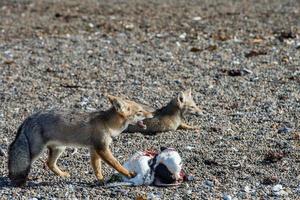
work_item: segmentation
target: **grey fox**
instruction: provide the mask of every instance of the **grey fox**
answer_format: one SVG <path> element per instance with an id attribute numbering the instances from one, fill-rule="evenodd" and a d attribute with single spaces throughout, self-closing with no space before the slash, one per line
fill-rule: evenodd
<path id="1" fill-rule="evenodd" d="M 150 119 L 146 119 L 143 121 L 147 128 L 134 125 L 129 125 L 127 129 L 123 132 L 133 133 L 134 132 L 140 132 L 146 134 L 156 134 L 156 133 L 168 131 L 180 129 L 198 129 L 183 122 L 183 118 L 184 114 L 189 113 L 195 114 L 197 115 L 201 114 L 201 110 L 197 106 L 193 99 L 191 92 L 191 88 L 187 90 L 179 93 L 177 97 L 171 100 L 166 106 L 156 110 L 154 113 L 154 117 Z"/>
<path id="2" fill-rule="evenodd" d="M 128 177 L 134 177 L 135 173 L 127 170 L 119 163 L 110 151 L 109 146 L 112 141 L 112 137 L 118 136 L 122 131 L 126 129 L 129 124 L 137 124 L 145 128 L 142 120 L 154 116 L 144 106 L 137 103 L 114 96 L 108 95 L 108 98 L 113 106 L 108 110 L 89 113 L 62 112 L 56 111 L 40 112 L 32 115 L 27 118 L 18 129 L 16 137 L 9 147 L 9 153 L 8 164 L 9 176 L 13 185 L 20 186 L 25 184 L 32 164 L 38 157 L 46 146 L 49 150 L 49 154 L 47 162 L 48 167 L 56 174 L 65 177 L 70 176 L 69 173 L 60 170 L 56 163 L 58 159 L 65 149 L 66 146 L 81 146 L 90 148 L 91 159 L 91 163 L 96 176 L 99 181 L 103 181 L 103 177 L 101 167 L 101 160 L 103 160 L 120 173 Z"/>

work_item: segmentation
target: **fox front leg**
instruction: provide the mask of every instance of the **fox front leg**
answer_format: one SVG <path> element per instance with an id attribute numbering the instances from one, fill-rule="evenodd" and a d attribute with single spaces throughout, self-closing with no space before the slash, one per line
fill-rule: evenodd
<path id="1" fill-rule="evenodd" d="M 120 173 L 129 178 L 135 177 L 136 176 L 135 172 L 131 172 L 129 171 L 121 165 L 113 155 L 109 149 L 108 148 L 106 149 L 97 150 L 97 152 L 101 158 L 103 160 L 112 167 Z"/>
<path id="2" fill-rule="evenodd" d="M 102 169 L 101 158 L 96 151 L 97 150 L 92 149 L 90 150 L 91 158 L 91 164 L 94 171 L 96 177 L 100 183 L 103 183 L 104 182 L 104 178 L 102 174 Z"/>
<path id="3" fill-rule="evenodd" d="M 183 122 L 179 125 L 178 129 L 187 130 L 197 130 L 200 128 L 193 126 L 191 126 Z"/>

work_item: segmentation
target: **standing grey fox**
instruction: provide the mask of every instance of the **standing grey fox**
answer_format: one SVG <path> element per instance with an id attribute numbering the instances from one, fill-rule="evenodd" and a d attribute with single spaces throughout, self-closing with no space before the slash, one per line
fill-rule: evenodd
<path id="1" fill-rule="evenodd" d="M 146 110 L 144 106 L 137 103 L 114 96 L 108 95 L 108 98 L 112 105 L 109 110 L 90 113 L 77 113 L 71 112 L 67 113 L 56 111 L 40 112 L 32 115 L 25 120 L 19 128 L 15 139 L 9 147 L 9 154 L 8 163 L 9 177 L 13 185 L 18 186 L 24 185 L 30 171 L 31 165 L 38 157 L 46 146 L 49 150 L 49 154 L 47 162 L 48 167 L 56 174 L 63 177 L 69 177 L 69 173 L 60 170 L 56 163 L 58 159 L 67 146 L 81 146 L 90 148 L 91 163 L 96 176 L 99 181 L 103 181 L 103 177 L 101 167 L 101 160 L 103 160 L 120 173 L 130 178 L 135 176 L 135 172 L 130 172 L 120 164 L 111 152 L 109 146 L 112 141 L 112 137 L 118 136 L 122 131 L 126 129 L 129 124 L 137 124 L 145 128 L 142 119 L 153 117 L 152 113 Z"/>
<path id="2" fill-rule="evenodd" d="M 201 110 L 197 106 L 193 99 L 191 92 L 191 89 L 179 93 L 177 97 L 171 100 L 166 106 L 156 110 L 152 119 L 146 119 L 143 121 L 146 126 L 144 127 L 133 125 L 129 125 L 127 129 L 123 132 L 131 133 L 135 132 L 139 132 L 145 134 L 157 134 L 155 133 L 170 131 L 180 129 L 199 129 L 196 127 L 191 126 L 183 122 L 185 121 L 183 119 L 184 114 L 189 113 L 199 115 L 201 114 Z"/>

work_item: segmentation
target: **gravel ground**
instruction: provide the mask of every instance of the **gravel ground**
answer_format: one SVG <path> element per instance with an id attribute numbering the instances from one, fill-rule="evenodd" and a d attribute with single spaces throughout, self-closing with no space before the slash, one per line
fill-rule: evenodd
<path id="1" fill-rule="evenodd" d="M 0 6 L 0 150 L 0 196 L 5 199 L 51 198 L 132 199 L 138 197 L 169 199 L 300 199 L 300 128 L 299 124 L 300 92 L 300 2 L 296 0 L 241 1 L 227 0 L 182 1 L 178 0 L 148 1 L 144 0 L 126 1 L 67 0 L 63 2 L 58 1 L 21 0 L 17 1 L 1 1 Z M 168 146 L 177 148 L 183 158 L 185 171 L 194 176 L 194 180 L 175 188 L 140 187 L 106 188 L 97 185 L 89 161 L 89 155 L 87 149 L 79 149 L 77 153 L 70 148 L 59 160 L 59 165 L 71 173 L 71 177 L 65 179 L 56 176 L 44 167 L 46 152 L 34 163 L 31 173 L 31 180 L 26 188 L 11 188 L 7 176 L 7 147 L 14 138 L 16 129 L 27 116 L 38 110 L 58 107 L 91 111 L 97 109 L 106 109 L 109 105 L 103 94 L 107 92 L 116 95 L 122 95 L 157 108 L 166 104 L 177 92 L 192 86 L 195 100 L 203 110 L 203 115 L 199 117 L 186 116 L 189 123 L 200 127 L 200 132 L 190 131 L 174 131 L 155 136 L 144 136 L 140 134 L 123 134 L 114 141 L 112 148 L 115 156 L 122 162 L 138 150 Z M 105 164 L 104 173 L 108 178 L 114 171 Z"/>

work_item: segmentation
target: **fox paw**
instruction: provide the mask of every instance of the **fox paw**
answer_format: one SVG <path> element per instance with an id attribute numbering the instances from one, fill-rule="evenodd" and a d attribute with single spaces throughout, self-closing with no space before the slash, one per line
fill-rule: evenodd
<path id="1" fill-rule="evenodd" d="M 67 172 L 63 172 L 59 174 L 61 177 L 66 177 L 66 178 L 70 177 L 70 174 Z"/>
<path id="2" fill-rule="evenodd" d="M 134 178 L 137 174 L 135 172 L 131 171 L 130 173 L 129 171 L 129 176 L 127 177 L 131 178 Z"/>
<path id="3" fill-rule="evenodd" d="M 104 186 L 105 185 L 105 181 L 103 177 L 102 179 L 98 179 L 97 184 L 101 186 Z"/>

